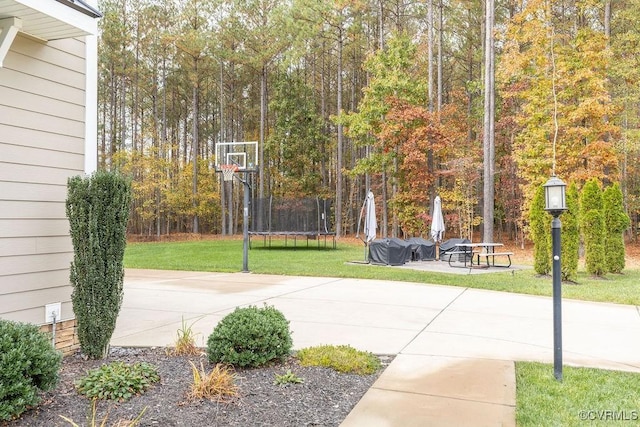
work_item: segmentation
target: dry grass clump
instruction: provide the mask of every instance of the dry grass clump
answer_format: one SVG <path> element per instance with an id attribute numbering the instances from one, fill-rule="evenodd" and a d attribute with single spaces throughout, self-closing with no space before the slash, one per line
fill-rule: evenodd
<path id="1" fill-rule="evenodd" d="M 188 397 L 190 399 L 206 399 L 221 402 L 226 402 L 238 396 L 239 389 L 235 382 L 235 374 L 232 368 L 218 363 L 208 374 L 202 364 L 199 370 L 194 363 L 190 361 L 192 367 L 193 381 Z"/>
<path id="2" fill-rule="evenodd" d="M 187 325 L 183 317 L 182 322 L 182 327 L 177 330 L 177 335 L 174 348 L 171 354 L 178 356 L 186 356 L 199 355 L 204 352 L 197 346 L 195 340 L 196 333 L 194 333 L 192 327 L 195 322 L 190 325 Z"/>
<path id="3" fill-rule="evenodd" d="M 90 420 L 87 420 L 87 427 L 106 427 L 108 418 L 108 412 L 101 421 L 97 419 L 97 399 L 93 399 L 92 408 L 90 412 L 91 418 Z M 121 419 L 111 425 L 111 427 L 134 427 L 138 426 L 141 421 L 142 417 L 146 411 L 147 407 L 145 407 L 138 415 L 135 419 L 131 420 L 127 420 Z M 58 415 L 63 419 L 69 423 L 73 427 L 79 427 L 81 426 L 73 421 L 73 420 L 62 415 Z"/>

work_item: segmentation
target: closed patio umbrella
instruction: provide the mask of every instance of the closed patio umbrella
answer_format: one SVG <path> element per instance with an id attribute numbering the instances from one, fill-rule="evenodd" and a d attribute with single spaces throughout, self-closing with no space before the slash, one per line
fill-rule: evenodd
<path id="1" fill-rule="evenodd" d="M 376 239 L 376 233 L 377 225 L 374 196 L 371 190 L 369 191 L 361 209 L 360 216 L 358 223 L 358 229 L 356 237 L 359 237 L 360 225 L 364 215 L 364 226 L 363 230 L 364 234 L 361 238 L 365 245 L 365 260 L 367 260 L 367 256 L 366 249 L 369 243 Z"/>
<path id="2" fill-rule="evenodd" d="M 432 215 L 431 234 L 433 241 L 437 243 L 442 241 L 444 237 L 445 227 L 442 211 L 441 200 L 439 196 L 436 196 L 434 200 L 434 210 Z"/>
<path id="3" fill-rule="evenodd" d="M 376 239 L 376 234 L 377 225 L 374 196 L 372 192 L 369 191 L 366 198 L 365 202 L 365 206 L 366 216 L 364 226 L 365 241 L 368 243 Z"/>

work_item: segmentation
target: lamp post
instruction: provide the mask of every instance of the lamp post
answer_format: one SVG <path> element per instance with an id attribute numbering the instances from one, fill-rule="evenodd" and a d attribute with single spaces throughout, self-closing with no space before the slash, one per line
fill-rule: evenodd
<path id="1" fill-rule="evenodd" d="M 562 335 L 561 312 L 561 223 L 559 217 L 563 212 L 567 210 L 565 193 L 566 185 L 562 180 L 553 175 L 544 185 L 545 193 L 545 210 L 553 216 L 551 227 L 552 239 L 553 273 L 552 272 L 553 288 L 553 317 L 554 339 L 554 376 L 558 381 L 562 381 Z"/>

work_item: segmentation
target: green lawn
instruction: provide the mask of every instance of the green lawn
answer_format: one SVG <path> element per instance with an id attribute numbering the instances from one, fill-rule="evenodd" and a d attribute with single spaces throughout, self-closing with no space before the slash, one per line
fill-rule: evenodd
<path id="1" fill-rule="evenodd" d="M 339 242 L 336 249 L 318 249 L 315 241 L 310 241 L 310 248 L 299 241 L 296 250 L 292 246 L 292 241 L 286 249 L 282 241 L 276 241 L 271 248 L 264 248 L 260 238 L 249 251 L 249 270 L 255 273 L 310 276 L 323 276 L 391 280 L 458 286 L 528 294 L 551 296 L 551 277 L 539 277 L 531 270 L 508 270 L 490 274 L 468 275 L 437 273 L 351 263 L 349 261 L 364 261 L 364 245 Z M 236 272 L 242 270 L 242 240 L 208 240 L 160 243 L 129 243 L 125 256 L 125 267 L 138 268 L 204 271 Z M 623 274 L 611 275 L 595 280 L 582 271 L 579 275 L 579 284 L 564 284 L 563 289 L 563 298 L 640 305 L 640 270 L 626 270 Z"/>
<path id="2" fill-rule="evenodd" d="M 587 426 L 640 425 L 640 396 L 637 392 L 640 388 L 640 374 L 587 368 L 563 367 L 563 381 L 558 383 L 553 376 L 553 366 L 545 364 L 528 362 L 516 362 L 516 387 L 517 391 L 516 418 L 517 425 L 522 427 L 565 426 Z"/>

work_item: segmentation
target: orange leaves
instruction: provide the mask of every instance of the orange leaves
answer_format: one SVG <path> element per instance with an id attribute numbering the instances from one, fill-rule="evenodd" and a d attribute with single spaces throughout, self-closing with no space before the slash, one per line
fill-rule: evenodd
<path id="1" fill-rule="evenodd" d="M 411 155 L 411 150 L 439 150 L 446 146 L 449 138 L 445 131 L 440 123 L 440 115 L 437 113 L 431 113 L 424 107 L 410 104 L 405 101 L 392 98 L 388 100 L 391 106 L 389 111 L 386 116 L 379 135 L 385 146 L 398 146 L 406 154 Z"/>
<path id="2" fill-rule="evenodd" d="M 410 189 L 419 192 L 425 192 L 429 186 L 434 182 L 437 172 L 428 168 L 428 156 L 442 157 L 442 151 L 451 143 L 451 139 L 440 122 L 440 114 L 429 112 L 425 107 L 412 105 L 402 100 L 390 99 L 390 109 L 386 116 L 379 134 L 379 139 L 386 150 L 397 151 L 400 157 L 400 172 L 402 176 L 411 177 L 406 183 Z"/>

